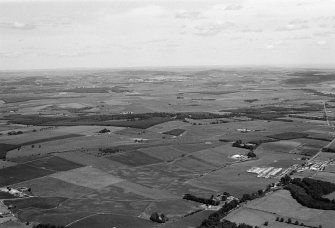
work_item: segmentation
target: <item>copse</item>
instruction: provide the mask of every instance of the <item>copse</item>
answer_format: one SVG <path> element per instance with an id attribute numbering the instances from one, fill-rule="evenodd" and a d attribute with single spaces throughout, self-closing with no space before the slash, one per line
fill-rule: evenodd
<path id="1" fill-rule="evenodd" d="M 219 201 L 213 200 L 213 196 L 211 199 L 207 199 L 199 197 L 189 194 L 185 194 L 183 197 L 183 199 L 184 199 L 197 202 L 208 205 L 212 205 L 216 206 L 219 205 Z"/>
<path id="2" fill-rule="evenodd" d="M 306 178 L 303 179 L 295 178 L 290 183 L 285 186 L 285 189 L 290 191 L 291 195 L 295 199 L 301 204 L 307 207 L 311 208 L 327 210 L 335 210 L 335 201 L 322 197 L 335 191 L 335 184 L 328 182 Z"/>

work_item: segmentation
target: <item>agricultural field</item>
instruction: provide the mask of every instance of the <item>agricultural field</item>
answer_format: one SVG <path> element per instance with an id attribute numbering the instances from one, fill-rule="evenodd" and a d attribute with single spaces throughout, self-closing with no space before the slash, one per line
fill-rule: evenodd
<path id="1" fill-rule="evenodd" d="M 284 190 L 280 190 L 264 197 L 250 202 L 241 208 L 243 211 L 239 212 L 240 208 L 236 211 L 242 214 L 238 218 L 242 221 L 244 215 L 248 220 L 251 213 L 260 213 L 259 217 L 254 222 L 260 225 L 266 221 L 268 221 L 271 228 L 273 223 L 278 223 L 274 220 L 277 216 L 285 218 L 290 218 L 294 221 L 299 220 L 297 221 L 302 222 L 307 225 L 318 226 L 320 224 L 324 227 L 331 228 L 333 224 L 331 217 L 334 216 L 335 211 L 325 210 L 311 209 L 303 206 L 294 200 L 288 191 Z M 231 219 L 237 219 L 232 216 Z M 245 212 L 245 208 L 247 209 Z"/>
<path id="2" fill-rule="evenodd" d="M 186 193 L 206 200 L 225 192 L 241 199 L 245 193 L 251 194 L 267 188 L 281 179 L 280 175 L 259 175 L 249 170 L 278 170 L 293 177 L 309 177 L 334 183 L 335 153 L 319 152 L 334 139 L 332 126 L 323 119 L 323 102 L 328 101 L 328 106 L 332 105 L 333 96 L 326 96 L 323 91 L 332 91 L 319 77 L 320 83 L 306 79 L 303 89 L 299 87 L 296 78 L 302 79 L 301 73 L 292 69 L 220 69 L 172 69 L 160 70 L 86 70 L 54 72 L 11 72 L 10 77 L 4 76 L 0 88 L 1 97 L 0 108 L 0 186 L 12 189 L 30 189 L 29 197 L 15 196 L 5 190 L 0 193 L 0 208 L 5 212 L 12 212 L 13 225 L 0 218 L 0 226 L 26 227 L 25 222 L 32 224 L 47 223 L 74 228 L 102 228 L 165 227 L 169 228 L 198 227 L 214 210 L 203 203 L 182 199 Z M 315 226 L 332 227 L 335 212 L 308 208 L 298 204 L 286 190 L 278 189 L 256 199 L 243 203 L 224 218 L 233 222 L 247 224 L 264 228 L 264 222 L 268 221 L 268 228 L 295 227 L 275 220 L 277 216 Z M 328 163 L 322 170 L 307 169 L 299 172 L 293 172 L 309 160 Z M 163 213 L 170 219 L 164 225 L 149 221 L 153 212 Z M 239 139 L 245 148 L 232 147 Z M 333 200 L 334 193 L 323 196 Z M 310 119 L 319 114 L 320 119 Z M 248 143 L 255 144 L 252 149 Z"/>

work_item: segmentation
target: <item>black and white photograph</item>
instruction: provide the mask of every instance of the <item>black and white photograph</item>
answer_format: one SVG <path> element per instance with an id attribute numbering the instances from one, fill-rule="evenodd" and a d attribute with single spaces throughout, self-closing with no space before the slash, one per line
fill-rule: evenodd
<path id="1" fill-rule="evenodd" d="M 335 228 L 335 0 L 0 0 L 0 228 Z"/>

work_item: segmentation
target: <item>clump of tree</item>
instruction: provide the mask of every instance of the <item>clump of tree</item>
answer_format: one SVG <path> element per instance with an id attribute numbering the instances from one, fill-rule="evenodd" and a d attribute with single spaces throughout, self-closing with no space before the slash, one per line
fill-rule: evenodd
<path id="1" fill-rule="evenodd" d="M 242 148 L 252 150 L 254 150 L 256 147 L 257 146 L 249 143 L 243 143 L 242 140 L 237 140 L 231 145 L 234 147 Z"/>
<path id="2" fill-rule="evenodd" d="M 208 205 L 212 205 L 216 206 L 219 205 L 220 202 L 213 199 L 213 197 L 212 197 L 209 199 L 198 197 L 191 194 L 186 194 L 183 196 L 183 200 L 184 199 L 197 202 Z"/>
<path id="3" fill-rule="evenodd" d="M 168 217 L 162 213 L 160 214 L 159 214 L 156 212 L 155 212 L 151 214 L 150 219 L 151 221 L 159 223 L 164 223 L 168 221 Z"/>
<path id="4" fill-rule="evenodd" d="M 284 185 L 284 186 L 289 184 L 291 181 L 291 179 L 289 175 L 285 175 L 285 176 L 281 178 L 279 183 L 282 185 Z"/>
<path id="5" fill-rule="evenodd" d="M 332 200 L 322 197 L 335 191 L 335 184 L 329 182 L 307 178 L 299 179 L 301 178 L 295 178 L 288 183 L 285 187 L 285 189 L 289 190 L 293 198 L 297 200 L 301 204 L 307 207 L 311 208 L 327 210 L 335 210 L 335 200 Z"/>
<path id="6" fill-rule="evenodd" d="M 11 131 L 6 134 L 11 135 L 19 135 L 24 133 L 21 131 Z"/>
<path id="7" fill-rule="evenodd" d="M 97 133 L 101 133 L 102 134 L 110 132 L 110 130 L 105 128 L 101 130 Z"/>
<path id="8" fill-rule="evenodd" d="M 335 153 L 335 149 L 334 148 L 324 147 L 322 148 L 322 152 Z"/>
<path id="9" fill-rule="evenodd" d="M 250 150 L 247 154 L 248 158 L 256 158 L 256 155 L 253 150 Z"/>
<path id="10" fill-rule="evenodd" d="M 224 219 L 222 220 L 228 213 L 239 205 L 239 203 L 237 200 L 233 200 L 228 203 L 226 203 L 217 211 L 210 214 L 208 218 L 202 221 L 201 225 L 197 228 L 260 228 L 257 226 L 252 226 L 244 223 L 240 224 L 237 224 Z"/>
<path id="11" fill-rule="evenodd" d="M 264 196 L 264 194 L 270 190 L 268 187 L 267 190 L 263 191 L 264 190 L 258 190 L 257 192 L 250 194 L 243 194 L 241 199 L 240 200 L 241 203 L 248 201 Z"/>

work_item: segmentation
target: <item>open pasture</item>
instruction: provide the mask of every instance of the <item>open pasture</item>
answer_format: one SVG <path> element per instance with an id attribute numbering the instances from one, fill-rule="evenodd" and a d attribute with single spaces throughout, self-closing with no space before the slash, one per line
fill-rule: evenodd
<path id="1" fill-rule="evenodd" d="M 257 163 L 258 166 L 269 166 L 287 168 L 294 164 L 300 164 L 304 162 L 300 159 L 304 156 L 298 154 L 288 153 L 277 152 L 273 150 L 267 149 L 260 146 L 255 151 L 255 153 L 258 159 L 254 161 L 250 161 L 244 164 Z"/>
<path id="2" fill-rule="evenodd" d="M 272 151 L 282 153 L 290 153 L 292 152 L 297 148 L 301 146 L 301 143 L 296 141 L 288 140 L 280 140 L 282 141 L 270 142 L 261 144 L 257 149 L 258 150 Z"/>
<path id="3" fill-rule="evenodd" d="M 158 124 L 147 129 L 148 130 L 155 132 L 160 133 L 166 132 L 174 129 L 181 128 L 182 128 L 183 130 L 184 126 L 189 126 L 190 124 L 179 120 L 175 120 L 173 121 L 166 122 L 164 123 Z"/>
<path id="4" fill-rule="evenodd" d="M 271 179 L 258 178 L 254 175 L 246 172 L 246 167 L 240 166 L 239 167 L 237 163 L 234 167 L 226 167 L 219 170 L 203 176 L 194 179 L 190 179 L 187 183 L 198 188 L 207 189 L 211 191 L 222 192 L 228 192 L 235 196 L 240 197 L 244 194 L 247 193 L 257 192 L 257 190 L 266 188 L 265 187 L 275 181 Z"/>
<path id="5" fill-rule="evenodd" d="M 13 166 L 2 169 L 0 169 L 0 186 L 5 186 L 14 184 L 28 180 L 34 179 L 54 173 L 54 171 L 38 168 L 22 164 L 21 164 Z"/>
<path id="6" fill-rule="evenodd" d="M 257 210 L 242 206 L 242 207 L 238 209 L 233 211 L 226 216 L 225 219 L 229 221 L 234 222 L 238 224 L 243 223 L 254 226 L 259 226 L 259 227 L 264 224 L 264 222 L 268 221 L 269 223 L 269 227 L 273 228 L 272 227 L 272 222 L 276 220 L 276 215 L 269 212 L 258 210 Z"/>
<path id="7" fill-rule="evenodd" d="M 6 168 L 11 166 L 18 165 L 16 163 L 8 161 L 2 160 L 0 160 L 0 169 Z"/>
<path id="8" fill-rule="evenodd" d="M 187 153 L 191 153 L 202 150 L 210 148 L 213 148 L 217 146 L 222 145 L 222 143 L 217 141 L 218 142 L 212 142 L 208 143 L 204 142 L 198 143 L 200 142 L 188 143 L 183 143 L 172 145 L 172 147 L 178 150 L 183 151 Z"/>
<path id="9" fill-rule="evenodd" d="M 134 143 L 132 139 L 128 137 L 115 134 L 111 133 L 111 134 L 96 135 L 92 136 L 88 136 L 76 137 L 76 140 L 70 139 L 69 138 L 41 143 L 41 147 L 36 146 L 33 148 L 30 146 L 24 146 L 19 150 L 15 149 L 7 152 L 7 156 L 9 159 L 21 156 L 29 156 L 39 154 L 47 154 L 51 153 L 68 151 L 75 150 L 79 150 L 85 147 L 85 150 L 94 149 L 98 152 L 98 148 L 104 148 L 112 146 Z"/>
<path id="10" fill-rule="evenodd" d="M 26 181 L 18 184 L 10 185 L 15 188 L 18 187 L 26 187 L 31 188 L 31 191 L 34 196 L 43 197 L 55 197 L 76 198 L 90 193 L 94 190 L 81 186 L 76 185 L 68 182 L 63 181 L 59 179 L 48 176 L 44 177 Z"/>
<path id="11" fill-rule="evenodd" d="M 334 173 L 335 173 L 335 164 L 330 164 L 332 165 L 328 165 L 325 169 L 325 172 Z"/>
<path id="12" fill-rule="evenodd" d="M 313 180 L 314 179 L 320 180 L 328 182 L 335 184 L 335 173 L 325 172 L 318 172 L 313 176 Z"/>
<path id="13" fill-rule="evenodd" d="M 112 184 L 122 181 L 121 179 L 105 172 L 95 168 L 87 166 L 88 167 L 84 167 L 71 170 L 70 171 L 60 172 L 50 175 L 52 177 L 69 183 L 89 188 L 94 189 L 100 189 Z"/>
<path id="14" fill-rule="evenodd" d="M 28 226 L 23 223 L 16 221 L 12 221 L 15 220 L 11 217 L 7 217 L 9 218 L 4 218 L 0 221 L 4 221 L 4 219 L 8 220 L 9 221 L 0 224 L 0 228 L 28 228 L 26 227 Z"/>
<path id="15" fill-rule="evenodd" d="M 171 165 L 165 164 L 156 164 L 158 165 L 143 166 L 134 168 L 130 167 L 124 168 L 109 172 L 117 176 L 121 177 L 122 179 L 126 179 L 127 181 L 135 183 L 155 189 L 164 189 L 170 186 L 174 183 L 182 184 L 185 180 L 186 181 L 190 173 L 182 168 Z"/>
<path id="16" fill-rule="evenodd" d="M 188 216 L 177 219 L 176 217 L 173 222 L 169 222 L 165 224 L 164 223 L 164 228 L 194 228 L 198 226 L 199 226 L 204 219 L 207 219 L 210 214 L 214 212 L 211 211 L 205 210 Z"/>
<path id="17" fill-rule="evenodd" d="M 77 134 L 86 135 L 88 136 L 96 134 L 101 130 L 105 128 L 109 130 L 111 131 L 109 132 L 115 132 L 124 129 L 123 127 L 102 126 L 70 126 L 66 127 L 66 126 L 64 127 L 58 127 L 53 131 L 62 132 L 66 132 L 69 134 Z"/>
<path id="18" fill-rule="evenodd" d="M 127 181 L 121 181 L 113 185 L 123 189 L 125 193 L 131 192 L 132 193 L 139 195 L 148 199 L 160 200 L 175 199 L 181 198 L 164 190 L 156 189 L 142 185 Z"/>
<path id="19" fill-rule="evenodd" d="M 30 197 L 28 198 L 14 199 L 8 200 L 4 200 L 4 205 L 5 203 L 8 207 L 10 205 L 14 205 L 15 207 L 13 208 L 14 212 L 18 212 L 20 210 L 26 209 L 31 207 L 35 208 L 44 209 L 49 209 L 57 207 L 60 203 L 66 200 L 68 198 L 60 197 Z"/>
<path id="20" fill-rule="evenodd" d="M 39 168 L 57 171 L 65 171 L 77 168 L 84 166 L 59 157 L 54 156 L 50 156 L 45 158 L 37 159 L 33 161 L 25 163 L 26 165 L 33 166 Z"/>
<path id="21" fill-rule="evenodd" d="M 124 165 L 120 163 L 111 160 L 103 157 L 98 157 L 94 156 L 94 155 L 79 151 L 72 151 L 70 152 L 56 153 L 55 156 L 80 164 L 86 166 L 91 166 L 108 172 L 110 171 L 117 170 L 123 167 L 124 167 Z"/>
<path id="22" fill-rule="evenodd" d="M 81 136 L 83 135 L 78 134 L 70 134 L 66 132 L 59 132 L 51 130 L 39 131 L 39 130 L 35 132 L 27 132 L 22 134 L 16 135 L 5 135 L 0 138 L 0 142 L 10 144 L 19 145 L 24 146 L 22 145 L 36 144 L 51 141 L 69 138 Z"/>
<path id="23" fill-rule="evenodd" d="M 177 158 L 183 156 L 181 155 L 188 153 L 177 149 L 172 146 L 156 146 L 158 147 L 153 147 L 140 149 L 138 150 L 152 157 L 158 158 L 158 159 L 166 161 L 170 161 Z"/>
<path id="24" fill-rule="evenodd" d="M 267 185 L 277 181 L 277 180 L 262 178 L 257 178 L 257 175 L 245 172 L 252 167 L 270 167 L 268 166 L 287 168 L 293 164 L 300 163 L 302 161 L 294 160 L 302 156 L 293 154 L 278 153 L 269 151 L 262 151 L 257 149 L 255 152 L 257 157 L 257 159 L 244 162 L 233 163 L 215 171 L 194 179 L 190 178 L 190 180 L 185 182 L 193 186 L 214 191 L 226 191 L 241 197 L 245 193 L 250 193 L 255 192 L 260 189 L 264 189 Z"/>
<path id="25" fill-rule="evenodd" d="M 335 153 L 326 152 L 322 152 L 317 156 L 317 160 L 328 161 L 334 159 L 335 159 Z"/>
<path id="26" fill-rule="evenodd" d="M 154 141 L 162 139 L 163 135 L 159 133 L 154 132 L 147 129 L 143 130 L 145 129 L 130 128 L 126 128 L 121 130 L 115 131 L 115 134 L 123 135 L 128 137 L 137 138 L 143 138 L 151 140 L 149 141 L 156 140 Z M 167 135 L 166 137 L 168 138 Z"/>
<path id="27" fill-rule="evenodd" d="M 310 132 L 307 134 L 309 135 L 304 138 L 313 139 L 315 139 L 324 141 L 329 143 L 331 141 L 334 139 L 334 135 L 333 135 L 329 132 L 321 133 L 315 132 L 317 133 L 311 132 Z"/>
<path id="28" fill-rule="evenodd" d="M 320 224 L 324 227 L 329 228 L 333 228 L 333 223 L 332 219 L 335 214 L 335 212 L 330 210 L 325 210 L 313 209 L 305 207 L 301 205 L 290 195 L 289 191 L 285 190 L 280 190 L 273 193 L 252 201 L 248 203 L 245 207 L 257 210 L 268 212 L 289 218 L 291 218 L 293 221 L 298 220 L 308 225 L 312 225 L 317 226 Z"/>
<path id="29" fill-rule="evenodd" d="M 67 211 L 72 211 L 94 213 L 114 213 L 124 215 L 133 216 L 137 216 L 147 207 L 150 202 L 145 200 L 135 201 L 126 200 L 118 201 L 106 200 L 108 201 L 97 201 L 97 198 L 91 198 L 93 199 L 85 198 L 78 198 L 74 199 L 70 199 L 62 203 L 58 209 L 62 211 L 66 210 Z"/>
<path id="30" fill-rule="evenodd" d="M 128 166 L 135 167 L 140 166 L 153 164 L 162 162 L 163 161 L 155 157 L 152 157 L 138 150 L 133 150 L 135 151 L 129 151 L 113 155 L 112 155 L 108 157 L 107 158 L 112 160 L 123 164 Z"/>
<path id="31" fill-rule="evenodd" d="M 98 215 L 91 216 L 77 222 L 71 225 L 70 228 L 103 228 L 118 227 L 122 228 L 125 227 L 147 228 L 151 228 L 156 227 L 157 224 L 148 220 L 143 219 L 136 217 L 126 215 L 112 214 L 96 214 Z"/>
<path id="32" fill-rule="evenodd" d="M 89 212 L 71 211 L 63 209 L 59 210 L 58 209 L 46 210 L 42 211 L 34 209 L 35 210 L 29 209 L 31 210 L 24 210 L 19 213 L 19 218 L 23 221 L 35 221 L 39 223 L 45 224 L 49 224 L 48 223 L 60 226 L 65 226 L 70 223 L 74 221 L 79 220 L 86 217 L 87 216 L 94 214 L 93 212 Z"/>
<path id="33" fill-rule="evenodd" d="M 244 149 L 240 148 L 234 147 L 233 148 L 231 144 L 226 144 L 228 145 L 224 145 L 199 151 L 192 153 L 192 157 L 193 156 L 204 161 L 208 163 L 208 162 L 218 166 L 222 166 L 237 161 L 235 160 L 230 157 L 236 154 L 243 154 L 243 155 L 247 154 L 249 150 Z"/>
<path id="34" fill-rule="evenodd" d="M 114 185 L 110 185 L 101 189 L 95 190 L 94 190 L 84 195 L 84 194 L 80 197 L 76 197 L 78 198 L 95 200 L 96 202 L 111 201 L 141 201 L 150 200 L 150 198 L 137 194 L 133 193 L 136 191 L 129 191 L 124 188 L 119 187 Z"/>
<path id="35" fill-rule="evenodd" d="M 151 214 L 154 212 L 162 212 L 166 215 L 167 215 L 169 219 L 178 218 L 179 218 L 196 210 L 199 209 L 200 204 L 192 201 L 177 199 L 178 200 L 161 201 L 151 202 L 148 206 L 143 212 L 140 217 L 144 218 L 149 219 Z"/>
<path id="36" fill-rule="evenodd" d="M 220 166 L 209 163 L 206 162 L 193 156 L 188 156 L 174 161 L 173 161 L 172 165 L 178 166 L 184 169 L 191 171 L 195 173 L 200 174 L 211 171 L 212 170 Z"/>
<path id="37" fill-rule="evenodd" d="M 184 129 L 176 128 L 177 129 L 168 130 L 170 131 L 163 132 L 163 134 L 175 136 L 179 136 L 183 134 L 185 131 Z"/>
<path id="38" fill-rule="evenodd" d="M 326 146 L 329 148 L 333 150 L 335 150 L 335 140 L 334 140 L 329 144 L 331 145 Z M 333 137 L 334 139 L 334 136 Z"/>

